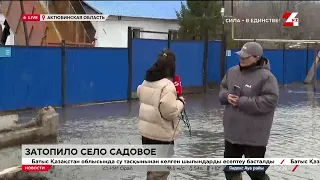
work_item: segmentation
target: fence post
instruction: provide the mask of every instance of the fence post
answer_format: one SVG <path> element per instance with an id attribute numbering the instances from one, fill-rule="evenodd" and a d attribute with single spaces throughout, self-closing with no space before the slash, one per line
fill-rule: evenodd
<path id="1" fill-rule="evenodd" d="M 221 51 L 221 55 L 220 70 L 220 79 L 221 81 L 224 77 L 226 70 L 226 56 L 225 58 L 226 50 L 226 40 L 224 32 L 222 32 L 222 36 L 221 40 L 222 44 Z"/>
<path id="2" fill-rule="evenodd" d="M 285 85 L 285 80 L 286 68 L 286 64 L 285 53 L 286 45 L 284 41 L 283 43 L 283 48 L 282 46 L 283 53 L 282 51 L 283 55 L 283 85 Z"/>
<path id="3" fill-rule="evenodd" d="M 169 30 L 168 35 L 168 49 L 171 49 L 171 44 L 172 36 L 172 32 L 173 31 Z"/>
<path id="4" fill-rule="evenodd" d="M 208 80 L 208 38 L 209 40 L 208 35 L 208 30 L 207 28 L 205 34 L 204 51 L 203 68 L 203 86 L 205 94 L 207 92 Z"/>
<path id="5" fill-rule="evenodd" d="M 62 82 L 61 89 L 61 98 L 62 108 L 64 108 L 66 104 L 65 101 L 66 97 L 65 99 L 66 93 L 66 45 L 65 40 L 62 40 L 61 45 L 61 50 L 62 54 L 61 63 Z"/>
<path id="6" fill-rule="evenodd" d="M 309 57 L 309 52 L 308 54 L 309 50 L 309 43 L 307 43 L 306 52 L 307 53 L 306 56 L 306 77 L 308 75 L 309 67 L 308 69 L 308 65 L 309 59 L 308 61 Z"/>
<path id="7" fill-rule="evenodd" d="M 318 50 L 317 46 L 318 47 L 317 43 L 315 43 L 314 54 L 314 70 L 313 85 L 313 89 L 315 93 L 316 91 L 317 77 L 317 62 Z"/>
<path id="8" fill-rule="evenodd" d="M 133 39 L 132 34 L 132 27 L 128 27 L 128 42 L 127 40 L 128 46 L 127 44 L 128 50 L 128 86 L 127 95 L 128 101 L 131 101 L 132 99 L 132 37 Z"/>

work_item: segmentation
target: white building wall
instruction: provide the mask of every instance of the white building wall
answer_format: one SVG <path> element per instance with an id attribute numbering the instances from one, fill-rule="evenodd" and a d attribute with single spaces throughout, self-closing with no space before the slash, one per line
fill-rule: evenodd
<path id="1" fill-rule="evenodd" d="M 7 45 L 14 45 L 14 34 L 10 28 L 10 34 L 7 39 L 6 44 Z M 0 15 L 0 23 L 2 27 L 2 31 L 4 28 L 4 24 L 3 26 L 5 19 L 5 18 L 3 14 L 1 12 Z"/>
<path id="2" fill-rule="evenodd" d="M 92 23 L 96 30 L 96 47 L 118 47 L 127 48 L 127 43 L 128 27 L 136 28 L 140 28 L 144 31 L 150 31 L 167 32 L 170 30 L 179 30 L 179 25 L 177 21 L 167 20 L 146 19 L 142 18 L 134 18 L 128 19 L 130 18 L 124 19 L 123 18 L 120 20 L 114 19 L 110 19 L 106 21 L 102 22 L 92 22 Z M 167 39 L 168 35 L 166 34 L 144 33 L 140 33 L 140 37 L 144 39 Z"/>

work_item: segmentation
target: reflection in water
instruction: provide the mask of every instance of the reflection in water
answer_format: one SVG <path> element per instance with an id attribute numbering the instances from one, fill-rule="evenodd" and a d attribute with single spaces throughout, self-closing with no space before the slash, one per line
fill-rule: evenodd
<path id="1" fill-rule="evenodd" d="M 287 86 L 281 89 L 280 96 L 280 102 L 276 112 L 266 157 L 318 157 L 320 146 L 320 109 L 318 104 L 320 99 L 320 94 L 312 94 L 305 86 Z M 135 101 L 131 103 L 118 103 L 81 107 L 72 107 L 57 110 L 60 115 L 60 120 L 59 143 L 100 144 L 140 144 L 141 140 L 137 132 L 137 116 L 139 108 L 139 102 Z M 187 102 L 186 109 L 192 128 L 192 135 L 190 138 L 188 130 L 183 123 L 181 125 L 183 130 L 182 134 L 175 147 L 176 157 L 214 158 L 215 157 L 219 158 L 223 157 L 223 128 L 221 119 L 223 112 L 223 107 L 218 104 L 218 90 L 213 90 L 204 95 L 191 95 L 186 98 Z M 96 176 L 95 180 L 140 179 L 145 179 L 145 173 L 141 172 L 133 173 L 115 173 L 103 171 L 102 167 L 92 166 L 56 166 L 51 173 L 46 174 L 50 179 L 65 180 L 92 179 Z M 288 167 L 287 172 L 275 167 L 270 167 L 268 171 L 271 179 L 280 180 L 280 179 L 289 180 L 319 179 L 320 173 L 317 166 L 300 166 L 294 173 L 290 172 L 293 167 Z M 222 172 L 188 172 L 182 173 L 176 172 L 172 172 L 169 179 L 204 179 L 223 180 L 224 176 Z M 1 163 L 0 169 L 20 164 L 21 152 L 18 148 L 9 148 L 0 151 L 0 157 L 1 161 L 6 163 Z M 29 119 L 34 116 L 34 112 L 25 112 L 19 115 L 24 119 Z M 248 176 L 244 174 L 244 180 L 249 180 Z"/>

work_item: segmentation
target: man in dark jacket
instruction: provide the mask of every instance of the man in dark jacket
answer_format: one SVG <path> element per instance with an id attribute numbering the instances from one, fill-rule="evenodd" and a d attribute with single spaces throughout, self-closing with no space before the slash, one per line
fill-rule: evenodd
<path id="1" fill-rule="evenodd" d="M 244 45 L 240 51 L 236 52 L 240 57 L 240 64 L 229 69 L 229 70 L 223 79 L 220 86 L 219 100 L 222 105 L 226 105 L 223 118 L 225 145 L 224 158 L 241 158 L 243 155 L 247 158 L 264 158 L 270 134 L 271 127 L 273 122 L 274 114 L 278 101 L 279 93 L 279 89 L 277 80 L 270 70 L 270 63 L 266 58 L 262 57 L 263 51 L 261 45 L 255 42 L 249 42 Z M 270 178 L 263 172 L 247 172 L 252 180 L 267 180 Z M 237 172 L 226 172 L 225 173 L 227 180 L 241 180 L 241 173 Z"/>

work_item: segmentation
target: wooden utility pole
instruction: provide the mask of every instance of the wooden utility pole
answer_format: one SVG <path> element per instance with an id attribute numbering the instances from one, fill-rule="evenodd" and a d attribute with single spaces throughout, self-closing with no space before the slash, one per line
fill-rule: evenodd
<path id="1" fill-rule="evenodd" d="M 28 38 L 28 34 L 27 30 L 26 23 L 27 22 L 23 21 L 24 34 L 25 36 L 26 46 L 29 46 Z M 21 18 L 20 16 L 21 21 L 23 20 L 21 19 L 23 14 L 25 14 L 23 1 L 21 0 L 20 0 L 21 12 Z"/>
<path id="2" fill-rule="evenodd" d="M 225 4 L 225 1 L 223 0 L 222 3 L 221 13 L 222 23 L 222 31 L 221 40 L 222 44 L 221 53 L 220 72 L 220 79 L 221 81 L 224 77 L 226 69 L 225 65 L 226 63 L 226 45 L 225 30 L 224 26 L 225 22 L 224 24 L 225 19 L 224 16 L 225 12 L 224 8 Z"/>
<path id="3" fill-rule="evenodd" d="M 318 56 L 318 48 L 317 43 L 315 43 L 314 52 L 314 75 L 313 80 L 314 92 L 316 92 L 317 76 L 317 66 L 319 57 Z"/>

